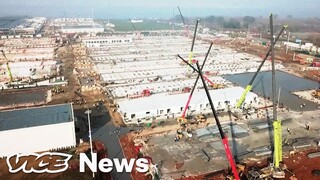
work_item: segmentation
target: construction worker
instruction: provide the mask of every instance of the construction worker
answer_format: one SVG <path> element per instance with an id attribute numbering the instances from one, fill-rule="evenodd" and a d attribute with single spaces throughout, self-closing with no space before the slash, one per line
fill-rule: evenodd
<path id="1" fill-rule="evenodd" d="M 287 127 L 287 131 L 290 135 L 291 134 L 291 130 L 288 128 Z"/>

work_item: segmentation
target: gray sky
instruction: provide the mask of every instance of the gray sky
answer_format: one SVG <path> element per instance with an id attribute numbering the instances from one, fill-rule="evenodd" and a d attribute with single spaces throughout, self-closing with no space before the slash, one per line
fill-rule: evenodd
<path id="1" fill-rule="evenodd" d="M 91 17 L 91 8 L 93 9 L 95 18 L 129 18 L 164 17 L 168 18 L 172 16 L 174 10 L 176 15 L 178 14 L 177 5 L 179 5 L 185 17 L 186 16 L 209 16 L 207 15 L 240 16 L 248 15 L 255 16 L 268 16 L 271 12 L 283 16 L 292 15 L 295 17 L 320 17 L 320 0 L 0 0 L 0 16 L 15 15 L 45 16 L 54 17 Z"/>

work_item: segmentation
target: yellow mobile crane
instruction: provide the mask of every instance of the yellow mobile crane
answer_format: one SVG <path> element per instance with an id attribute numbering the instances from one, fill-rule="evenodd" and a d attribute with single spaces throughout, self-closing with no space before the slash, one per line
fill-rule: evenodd
<path id="1" fill-rule="evenodd" d="M 5 54 L 3 50 L 1 50 L 2 54 L 5 59 L 6 63 L 6 65 L 8 72 L 10 80 L 10 84 L 11 83 L 13 79 L 11 71 L 9 66 L 9 62 L 8 59 L 7 59 Z"/>
<path id="2" fill-rule="evenodd" d="M 277 112 L 276 91 L 275 70 L 274 53 L 274 49 L 275 41 L 273 35 L 274 35 L 273 30 L 273 16 L 271 13 L 270 18 L 270 32 L 271 38 L 270 36 L 271 45 L 270 49 L 271 51 L 272 71 L 272 89 L 273 109 L 273 119 L 274 139 L 274 154 L 273 163 L 272 176 L 275 178 L 285 178 L 285 173 L 283 167 L 280 167 L 280 162 L 282 162 L 282 131 L 281 120 L 277 118 Z"/>
<path id="3" fill-rule="evenodd" d="M 274 140 L 273 145 L 273 163 L 270 164 L 270 166 L 262 169 L 261 172 L 264 172 L 258 178 L 263 179 L 272 175 L 273 178 L 285 178 L 285 174 L 284 170 L 286 170 L 286 169 L 285 165 L 281 166 L 280 164 L 282 161 L 282 129 L 281 120 L 277 118 L 277 113 L 276 90 L 275 72 L 274 51 L 274 46 L 279 38 L 283 31 L 287 26 L 283 26 L 282 30 L 281 31 L 276 38 L 274 38 L 273 25 L 273 16 L 271 13 L 270 18 L 270 38 L 271 44 L 270 48 L 261 64 L 260 65 L 257 71 L 254 75 L 246 89 L 242 95 L 236 107 L 240 108 L 245 99 L 247 93 L 251 90 L 252 86 L 254 80 L 268 56 L 271 55 L 272 69 L 272 88 L 273 110 L 273 129 L 274 133 L 273 136 Z"/>

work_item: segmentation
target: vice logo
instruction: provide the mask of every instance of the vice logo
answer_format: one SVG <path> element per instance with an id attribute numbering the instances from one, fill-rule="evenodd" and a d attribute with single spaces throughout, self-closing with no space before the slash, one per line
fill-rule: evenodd
<path id="1" fill-rule="evenodd" d="M 73 155 L 63 153 L 53 152 L 46 152 L 41 154 L 32 153 L 24 154 L 15 154 L 7 157 L 6 161 L 9 168 L 9 173 L 16 173 L 20 171 L 27 173 L 58 173 L 66 171 L 70 165 L 68 163 L 72 156 Z M 85 172 L 85 164 L 93 172 L 97 172 L 99 168 L 99 170 L 104 173 L 111 172 L 114 168 L 118 172 L 132 172 L 134 167 L 137 172 L 144 173 L 149 171 L 149 162 L 146 158 L 132 159 L 128 160 L 124 158 L 124 159 L 113 158 L 112 160 L 108 158 L 103 158 L 98 161 L 96 152 L 92 154 L 92 159 L 89 159 L 85 153 L 80 153 L 79 166 L 79 172 Z"/>
<path id="2" fill-rule="evenodd" d="M 67 154 L 63 153 L 53 152 L 44 152 L 46 153 L 38 154 L 34 153 L 22 154 L 18 154 L 12 155 L 7 157 L 6 161 L 9 168 L 9 172 L 12 173 L 16 173 L 22 170 L 25 173 L 59 173 L 64 171 L 67 170 L 68 166 L 68 161 L 71 159 L 72 155 Z"/>

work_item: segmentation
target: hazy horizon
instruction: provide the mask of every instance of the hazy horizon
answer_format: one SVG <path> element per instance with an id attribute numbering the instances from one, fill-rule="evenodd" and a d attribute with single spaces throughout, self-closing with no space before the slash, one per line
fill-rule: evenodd
<path id="1" fill-rule="evenodd" d="M 94 0 L 90 1 L 80 0 L 58 0 L 54 1 L 44 0 L 34 0 L 30 1 L 20 0 L 14 0 L 7 2 L 0 0 L 0 16 L 34 16 L 57 17 L 91 17 L 92 11 L 94 18 L 150 18 L 171 18 L 173 14 L 178 15 L 179 13 L 177 7 L 179 5 L 185 17 L 193 17 L 197 16 L 202 17 L 211 15 L 218 16 L 246 16 L 246 15 L 258 17 L 259 16 L 267 17 L 271 13 L 284 17 L 291 15 L 296 18 L 320 17 L 320 0 L 271 0 L 264 2 L 253 2 L 253 0 L 226 0 L 222 1 L 202 0 L 195 2 L 191 0 L 163 0 L 159 1 L 149 0 L 134 0 L 136 1 L 120 0 L 115 1 L 107 0 Z"/>

